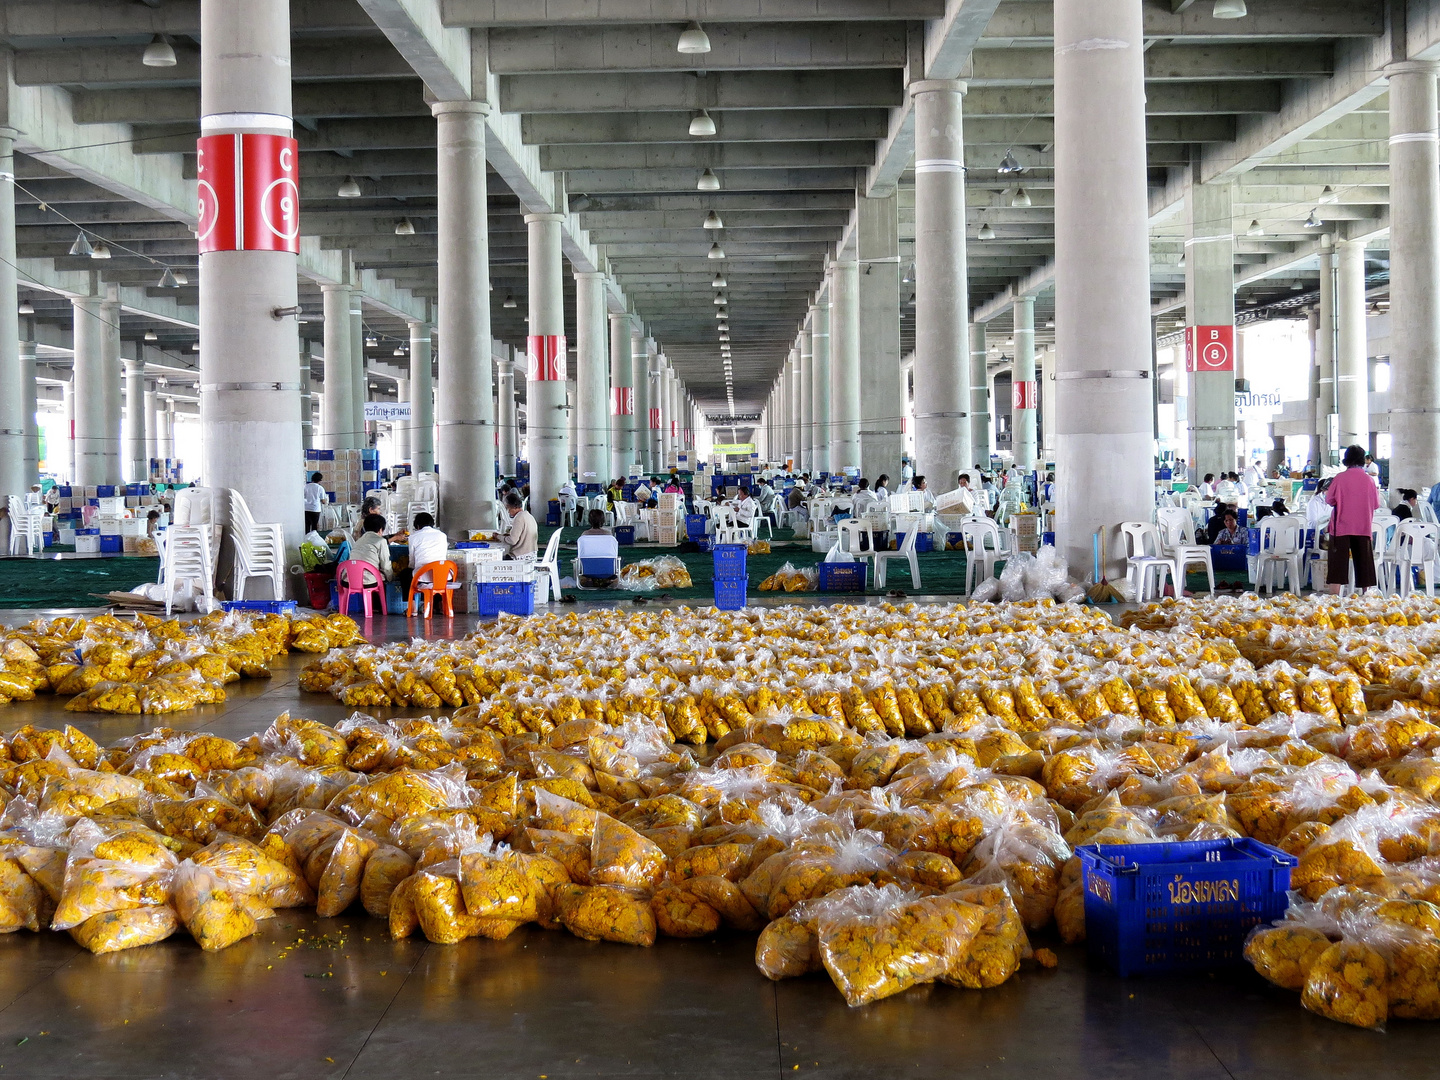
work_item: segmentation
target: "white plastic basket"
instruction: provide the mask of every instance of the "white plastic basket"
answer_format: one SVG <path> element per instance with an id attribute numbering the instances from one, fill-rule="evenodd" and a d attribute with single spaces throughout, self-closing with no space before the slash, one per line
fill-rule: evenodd
<path id="1" fill-rule="evenodd" d="M 481 583 L 516 583 L 530 580 L 534 572 L 533 566 L 530 562 L 488 560 L 478 564 L 478 578 Z"/>

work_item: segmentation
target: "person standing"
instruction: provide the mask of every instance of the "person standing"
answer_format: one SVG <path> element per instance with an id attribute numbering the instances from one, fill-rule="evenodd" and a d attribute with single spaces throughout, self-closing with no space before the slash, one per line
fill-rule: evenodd
<path id="1" fill-rule="evenodd" d="M 1352 558 L 1355 589 L 1360 590 L 1377 585 L 1372 536 L 1374 512 L 1379 508 L 1379 495 L 1374 481 L 1365 469 L 1367 456 L 1360 445 L 1351 445 L 1346 449 L 1343 460 L 1345 470 L 1331 480 L 1324 499 L 1333 509 L 1330 525 L 1330 544 L 1326 579 L 1332 593 L 1338 594 L 1350 581 Z"/>
<path id="2" fill-rule="evenodd" d="M 310 473 L 309 481 L 305 486 L 303 491 L 305 523 L 305 530 L 307 534 L 318 529 L 322 509 L 327 501 L 327 494 L 321 485 L 322 475 L 319 471 Z"/>

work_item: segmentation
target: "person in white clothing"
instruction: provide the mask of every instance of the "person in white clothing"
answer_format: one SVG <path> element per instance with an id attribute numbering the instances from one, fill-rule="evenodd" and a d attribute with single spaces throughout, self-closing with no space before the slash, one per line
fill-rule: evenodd
<path id="1" fill-rule="evenodd" d="M 318 472 L 312 472 L 303 490 L 305 523 L 305 529 L 306 533 L 314 531 L 318 528 L 322 510 L 328 499 L 325 489 L 321 486 L 322 474 Z"/>
<path id="2" fill-rule="evenodd" d="M 914 478 L 914 483 L 913 490 L 920 493 L 924 499 L 924 512 L 933 512 L 935 509 L 935 499 L 933 494 L 928 488 L 928 484 L 925 476 L 919 475 Z"/>
<path id="3" fill-rule="evenodd" d="M 1199 492 L 1203 500 L 1215 500 L 1217 490 L 1215 478 L 1215 474 L 1207 472 L 1198 487 Z"/>
<path id="4" fill-rule="evenodd" d="M 1251 491 L 1256 491 L 1263 486 L 1265 479 L 1264 472 L 1258 462 L 1252 461 L 1246 469 L 1244 478 L 1247 488 Z"/>
<path id="5" fill-rule="evenodd" d="M 913 466 L 909 458 L 902 458 L 901 476 L 901 482 L 898 491 L 903 492 L 908 491 L 913 483 L 915 474 Z"/>
<path id="6" fill-rule="evenodd" d="M 858 487 L 853 497 L 852 516 L 858 519 L 876 506 L 878 501 L 876 493 L 870 490 L 868 479 L 861 478 L 858 482 Z"/>
<path id="7" fill-rule="evenodd" d="M 432 515 L 422 512 L 414 517 L 414 528 L 409 537 L 409 558 L 411 574 L 428 564 L 446 561 L 449 548 L 448 538 L 444 532 L 436 529 Z"/>
<path id="8" fill-rule="evenodd" d="M 1365 460 L 1364 471 L 1375 481 L 1378 487 L 1380 472 L 1379 466 L 1370 454 L 1365 454 Z"/>
<path id="9" fill-rule="evenodd" d="M 759 505 L 752 497 L 748 487 L 740 487 L 739 495 L 734 504 L 738 523 L 743 526 L 750 526 L 759 510 Z"/>
<path id="10" fill-rule="evenodd" d="M 874 493 L 876 498 L 882 505 L 887 506 L 890 495 L 888 474 L 881 474 L 877 480 L 874 489 Z"/>

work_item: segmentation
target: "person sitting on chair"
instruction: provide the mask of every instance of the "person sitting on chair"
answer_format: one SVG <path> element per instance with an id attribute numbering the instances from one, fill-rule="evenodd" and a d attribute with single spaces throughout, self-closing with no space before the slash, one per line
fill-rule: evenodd
<path id="1" fill-rule="evenodd" d="M 425 511 L 415 515 L 413 527 L 408 539 L 409 572 L 412 577 L 418 569 L 431 563 L 446 562 L 449 548 L 448 538 L 444 532 L 435 528 L 434 517 Z"/>
<path id="2" fill-rule="evenodd" d="M 507 551 L 506 558 L 512 560 L 536 556 L 538 542 L 538 524 L 533 516 L 523 508 L 523 503 L 519 496 L 513 492 L 505 498 L 505 508 L 511 519 L 509 528 L 506 534 Z"/>
<path id="3" fill-rule="evenodd" d="M 588 519 L 589 528 L 577 538 L 577 574 L 581 588 L 605 588 L 613 584 L 618 574 L 619 562 L 619 545 L 611 530 L 604 526 L 604 513 L 597 509 L 590 511 Z M 606 562 L 615 572 L 605 575 L 589 575 L 582 572 L 589 561 Z"/>
<path id="4" fill-rule="evenodd" d="M 1232 510 L 1226 510 L 1223 519 L 1223 528 L 1214 536 L 1213 545 L 1241 545 L 1248 546 L 1249 540 L 1249 530 L 1244 526 L 1239 525 L 1236 513 Z"/>
<path id="5" fill-rule="evenodd" d="M 350 549 L 350 559 L 367 563 L 378 568 L 385 581 L 391 581 L 395 577 L 390 557 L 389 544 L 382 534 L 387 521 L 381 514 L 371 513 L 365 516 L 362 522 L 363 532 L 360 538 L 352 542 Z M 365 584 L 375 584 L 366 580 Z"/>

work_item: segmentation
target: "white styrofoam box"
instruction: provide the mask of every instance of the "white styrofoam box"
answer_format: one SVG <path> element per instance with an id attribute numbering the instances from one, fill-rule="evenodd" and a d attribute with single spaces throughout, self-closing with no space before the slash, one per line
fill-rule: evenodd
<path id="1" fill-rule="evenodd" d="M 98 498 L 98 510 L 101 517 L 122 517 L 125 507 L 125 497 L 110 497 Z"/>
<path id="2" fill-rule="evenodd" d="M 121 536 L 126 537 L 141 537 L 147 535 L 148 529 L 148 522 L 143 518 L 132 518 L 121 521 Z"/>
<path id="3" fill-rule="evenodd" d="M 74 537 L 74 542 L 77 553 L 99 553 L 100 547 L 100 539 L 98 535 L 83 535 Z"/>
<path id="4" fill-rule="evenodd" d="M 66 545 L 73 545 L 77 542 L 74 528 L 62 528 L 58 530 L 59 539 L 59 543 Z"/>
<path id="5" fill-rule="evenodd" d="M 678 534 L 678 530 L 673 527 L 660 527 L 655 530 L 655 543 L 662 546 L 677 546 L 679 542 Z"/>
<path id="6" fill-rule="evenodd" d="M 534 565 L 527 561 L 500 561 L 490 560 L 478 564 L 479 581 L 487 583 L 523 582 L 530 579 L 534 572 Z"/>
<path id="7" fill-rule="evenodd" d="M 92 527 L 98 528 L 100 535 L 122 535 L 121 519 L 117 517 L 97 517 L 92 524 Z"/>
<path id="8" fill-rule="evenodd" d="M 62 497 L 58 499 L 57 508 L 60 511 L 69 511 L 73 509 L 73 500 L 69 497 Z"/>

